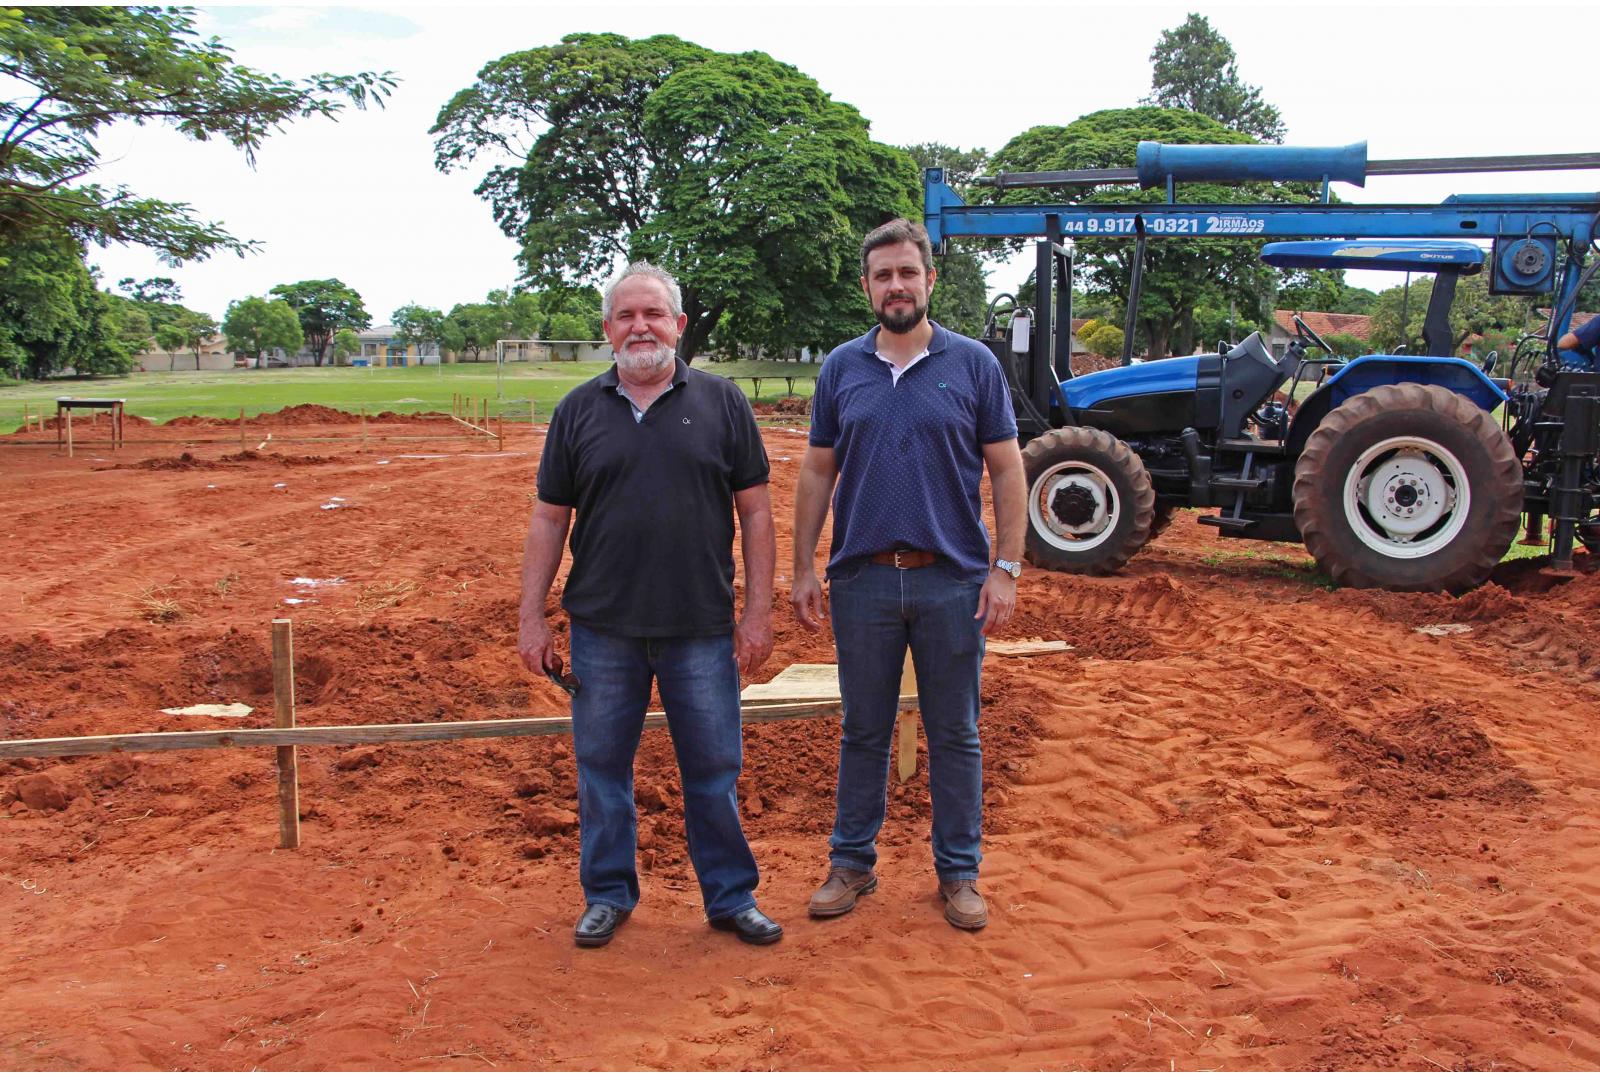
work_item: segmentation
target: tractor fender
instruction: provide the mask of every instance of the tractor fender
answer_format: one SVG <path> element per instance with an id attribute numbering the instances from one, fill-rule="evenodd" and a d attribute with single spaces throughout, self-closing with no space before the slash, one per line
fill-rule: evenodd
<path id="1" fill-rule="evenodd" d="M 1381 386 L 1408 383 L 1440 386 L 1464 397 L 1486 412 L 1491 413 L 1508 399 L 1508 395 L 1476 365 L 1460 358 L 1392 355 L 1368 355 L 1350 361 L 1303 401 L 1296 410 L 1285 444 L 1292 456 L 1298 456 L 1310 435 L 1329 412 L 1349 398 Z"/>

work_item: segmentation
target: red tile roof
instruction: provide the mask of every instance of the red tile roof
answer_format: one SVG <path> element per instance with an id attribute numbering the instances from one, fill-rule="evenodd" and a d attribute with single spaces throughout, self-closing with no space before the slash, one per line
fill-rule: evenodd
<path id="1" fill-rule="evenodd" d="M 1295 330 L 1293 316 L 1298 315 L 1312 331 L 1319 335 L 1347 334 L 1366 342 L 1371 332 L 1371 316 L 1355 314 L 1281 310 L 1274 310 L 1274 321 L 1286 332 L 1292 334 Z"/>

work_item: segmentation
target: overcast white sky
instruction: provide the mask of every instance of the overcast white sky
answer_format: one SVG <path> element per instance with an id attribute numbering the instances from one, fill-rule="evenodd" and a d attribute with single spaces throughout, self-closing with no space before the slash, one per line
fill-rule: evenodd
<path id="1" fill-rule="evenodd" d="M 1149 54 L 1160 33 L 1198 10 L 1234 45 L 1241 75 L 1282 111 L 1291 145 L 1340 145 L 1366 139 L 1371 159 L 1600 150 L 1596 121 L 1600 4 L 1424 3 L 1417 0 L 1334 4 L 1080 3 L 916 4 L 885 0 L 850 3 L 554 3 L 535 0 L 514 6 L 206 7 L 199 25 L 233 47 L 240 62 L 286 75 L 390 68 L 402 81 L 386 109 L 298 123 L 266 141 L 254 170 L 224 144 L 196 144 L 164 129 L 119 127 L 101 141 L 108 164 L 101 177 L 148 195 L 188 202 L 203 216 L 263 245 L 256 256 L 222 255 L 172 271 L 138 248 L 92 249 L 107 286 L 122 277 L 173 276 L 188 304 L 220 318 L 229 301 L 299 279 L 337 277 L 361 291 L 376 323 L 408 301 L 441 308 L 477 299 L 516 280 L 515 249 L 473 192 L 482 170 L 441 176 L 433 167 L 429 129 L 440 107 L 487 62 L 506 53 L 555 42 L 573 31 L 613 31 L 636 37 L 668 32 L 720 51 L 760 50 L 794 65 L 869 118 L 875 139 L 897 144 L 931 141 L 993 150 L 1032 125 L 1066 123 L 1098 109 L 1132 106 L 1150 90 Z M 1371 179 L 1364 190 L 1336 184 L 1340 196 L 1357 201 L 1432 202 L 1455 192 L 1600 190 L 1600 171 Z M 991 276 L 992 289 L 1016 286 L 1008 272 Z M 1382 287 L 1387 278 L 1364 274 L 1358 283 Z"/>

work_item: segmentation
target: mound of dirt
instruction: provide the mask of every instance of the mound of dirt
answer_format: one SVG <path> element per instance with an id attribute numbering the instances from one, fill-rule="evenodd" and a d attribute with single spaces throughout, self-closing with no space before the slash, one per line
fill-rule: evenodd
<path id="1" fill-rule="evenodd" d="M 252 419 L 254 423 L 280 426 L 308 426 L 359 423 L 359 415 L 320 405 L 304 404 L 285 407 L 279 411 L 262 413 Z"/>
<path id="2" fill-rule="evenodd" d="M 1345 795 L 1354 798 L 1348 809 L 1359 815 L 1383 816 L 1391 811 L 1385 804 L 1423 800 L 1471 800 L 1498 803 L 1517 803 L 1536 797 L 1537 790 L 1485 732 L 1470 711 L 1457 704 L 1429 704 L 1372 722 L 1368 727 L 1325 719 L 1317 725 L 1314 736 L 1328 747 L 1340 776 L 1353 782 Z"/>
<path id="3" fill-rule="evenodd" d="M 330 457 L 315 455 L 301 455 L 266 453 L 253 450 L 245 450 L 221 456 L 220 461 L 227 464 L 268 463 L 286 466 L 321 464 L 336 460 Z"/>
<path id="4" fill-rule="evenodd" d="M 132 463 L 120 463 L 107 467 L 113 470 L 137 469 L 148 471 L 177 471 L 222 469 L 229 467 L 225 462 L 212 459 L 197 458 L 190 452 L 186 451 L 174 458 L 151 458 Z"/>
<path id="5" fill-rule="evenodd" d="M 759 416 L 803 419 L 809 417 L 812 399 L 796 395 L 783 397 L 772 403 L 759 402 L 753 403 L 753 411 Z"/>
<path id="6" fill-rule="evenodd" d="M 237 420 L 208 416 L 183 416 L 171 418 L 161 426 L 169 428 L 208 428 L 224 426 L 237 426 Z"/>

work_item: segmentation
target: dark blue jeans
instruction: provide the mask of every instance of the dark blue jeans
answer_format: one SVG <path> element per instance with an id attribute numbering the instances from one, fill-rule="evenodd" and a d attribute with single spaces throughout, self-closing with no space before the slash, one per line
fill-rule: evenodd
<path id="1" fill-rule="evenodd" d="M 830 843 L 830 864 L 856 870 L 872 870 L 877 858 L 875 841 L 886 813 L 886 789 L 901 672 L 909 643 L 917 679 L 921 717 L 928 745 L 934 862 L 939 881 L 976 880 L 981 859 L 982 797 L 982 759 L 977 725 L 984 644 L 980 620 L 973 619 L 982 585 L 962 581 L 953 567 L 943 561 L 911 571 L 865 562 L 830 577 L 829 598 L 844 703 L 835 824 Z"/>
<path id="2" fill-rule="evenodd" d="M 637 819 L 634 798 L 634 762 L 654 677 L 659 687 L 680 772 L 689 853 L 697 874 L 708 918 L 721 918 L 752 907 L 759 873 L 739 820 L 735 785 L 742 766 L 742 736 L 738 674 L 731 637 L 631 638 L 599 633 L 574 622 L 571 631 L 572 668 L 583 684 L 572 701 L 580 824 L 580 879 L 587 902 L 631 911 L 640 898 L 636 867 Z"/>

